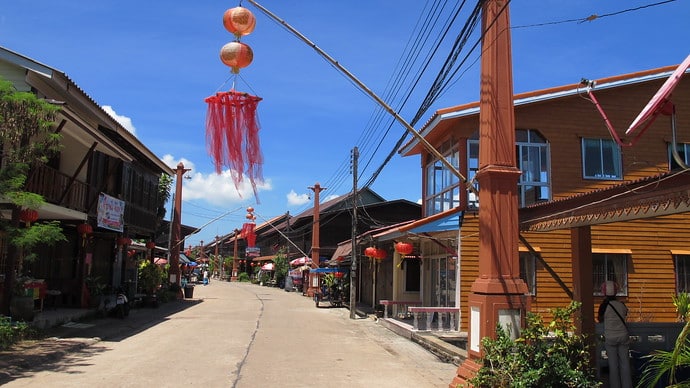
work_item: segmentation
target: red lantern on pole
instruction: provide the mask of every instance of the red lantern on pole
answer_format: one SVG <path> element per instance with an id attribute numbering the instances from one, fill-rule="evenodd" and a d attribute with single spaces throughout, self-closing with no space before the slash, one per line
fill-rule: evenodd
<path id="1" fill-rule="evenodd" d="M 22 209 L 20 212 L 19 217 L 20 221 L 25 223 L 27 227 L 33 222 L 37 221 L 39 216 L 37 211 L 33 209 Z"/>
<path id="2" fill-rule="evenodd" d="M 245 68 L 251 64 L 253 60 L 253 51 L 249 45 L 236 41 L 225 44 L 220 51 L 220 58 L 223 63 L 229 67 L 231 67 L 232 74 L 238 74 L 241 68 Z"/>
<path id="3" fill-rule="evenodd" d="M 248 35 L 254 30 L 256 23 L 255 15 L 246 8 L 240 6 L 226 10 L 223 16 L 223 25 L 229 32 L 235 35 L 238 39 L 242 36 Z"/>
<path id="4" fill-rule="evenodd" d="M 149 241 L 147 242 L 146 243 L 146 248 L 149 249 L 154 249 L 156 245 L 154 241 Z"/>
<path id="5" fill-rule="evenodd" d="M 118 237 L 117 244 L 119 246 L 126 246 L 130 245 L 132 241 L 130 238 L 126 237 L 120 237 L 119 239 Z"/>
<path id="6" fill-rule="evenodd" d="M 413 251 L 413 246 L 411 243 L 405 242 L 399 242 L 395 244 L 395 251 L 402 255 L 408 255 L 412 253 Z"/>
<path id="7" fill-rule="evenodd" d="M 378 260 L 382 260 L 386 258 L 387 254 L 387 252 L 383 249 L 379 249 L 377 248 L 375 253 L 374 258 Z"/>

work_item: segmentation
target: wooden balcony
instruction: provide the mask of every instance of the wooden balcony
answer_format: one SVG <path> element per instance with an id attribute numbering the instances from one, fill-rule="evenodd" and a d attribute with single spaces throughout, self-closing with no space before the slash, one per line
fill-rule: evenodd
<path id="1" fill-rule="evenodd" d="M 42 195 L 47 202 L 53 204 L 64 207 L 83 212 L 87 212 L 87 201 L 88 185 L 54 169 L 45 165 L 41 165 L 32 169 L 27 180 L 27 191 Z"/>

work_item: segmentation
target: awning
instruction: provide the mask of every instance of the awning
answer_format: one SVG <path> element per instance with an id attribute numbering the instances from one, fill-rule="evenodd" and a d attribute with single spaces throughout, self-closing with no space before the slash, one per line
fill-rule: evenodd
<path id="1" fill-rule="evenodd" d="M 350 270 L 347 268 L 323 267 L 325 268 L 320 268 L 312 269 L 311 268 L 310 273 L 328 273 L 343 272 L 347 273 Z"/>
<path id="2" fill-rule="evenodd" d="M 268 271 L 273 271 L 274 269 L 274 263 L 272 262 L 265 264 L 261 267 L 261 270 Z"/>
<path id="3" fill-rule="evenodd" d="M 393 229 L 388 230 L 372 236 L 380 241 L 387 241 L 397 239 L 408 234 L 417 234 L 449 231 L 458 230 L 461 226 L 464 214 L 459 207 L 458 207 L 415 221 L 406 224 Z"/>
<path id="4" fill-rule="evenodd" d="M 189 264 L 193 262 L 189 257 L 184 254 L 185 253 L 180 252 L 179 255 L 179 263 L 182 264 Z"/>
<path id="5" fill-rule="evenodd" d="M 289 263 L 292 266 L 297 266 L 307 264 L 311 264 L 312 262 L 311 258 L 304 256 L 306 257 L 302 257 L 291 260 Z"/>

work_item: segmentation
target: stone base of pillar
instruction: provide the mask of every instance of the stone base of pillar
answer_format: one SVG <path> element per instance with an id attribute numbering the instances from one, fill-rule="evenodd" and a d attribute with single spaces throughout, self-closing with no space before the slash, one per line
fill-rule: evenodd
<path id="1" fill-rule="evenodd" d="M 230 281 L 232 282 L 236 282 L 237 280 L 237 276 L 231 276 Z"/>

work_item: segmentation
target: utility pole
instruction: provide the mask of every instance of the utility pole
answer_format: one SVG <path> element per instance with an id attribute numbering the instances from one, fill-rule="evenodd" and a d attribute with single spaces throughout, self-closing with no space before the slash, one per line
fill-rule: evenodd
<path id="1" fill-rule="evenodd" d="M 521 173 L 516 164 L 515 143 L 515 131 L 509 5 L 509 0 L 486 0 L 482 6 L 482 34 L 479 129 L 479 169 L 476 175 L 479 186 L 479 259 L 478 277 L 472 284 L 468 301 L 470 323 L 469 327 L 467 349 L 468 356 L 458 368 L 456 376 L 450 386 L 464 385 L 480 368 L 478 360 L 482 357 L 481 339 L 485 337 L 495 338 L 497 323 L 507 329 L 514 338 L 519 336 L 529 305 L 526 283 L 519 277 L 517 181 Z"/>
<path id="2" fill-rule="evenodd" d="M 234 232 L 234 240 L 233 261 L 231 279 L 230 279 L 232 282 L 237 281 L 238 271 L 237 267 L 238 257 L 238 242 L 240 229 L 235 229 Z"/>
<path id="3" fill-rule="evenodd" d="M 350 283 L 350 298 L 349 296 L 350 312 L 349 316 L 351 320 L 356 318 L 357 288 L 357 244 L 356 240 L 357 234 L 357 221 L 358 193 L 358 184 L 357 180 L 358 176 L 358 159 L 359 155 L 358 148 L 354 147 L 352 151 L 352 164 L 353 186 L 353 192 L 352 196 L 353 202 L 352 225 L 351 250 L 351 265 L 349 277 Z"/>
<path id="4" fill-rule="evenodd" d="M 180 285 L 180 275 L 179 260 L 181 237 L 181 210 L 182 188 L 182 181 L 184 174 L 191 169 L 185 169 L 183 163 L 179 162 L 176 168 L 176 187 L 174 195 L 174 204 L 171 225 L 171 237 L 170 260 L 169 279 L 170 283 Z"/>
<path id="5" fill-rule="evenodd" d="M 326 188 L 322 188 L 318 182 L 313 187 L 309 187 L 314 193 L 313 221 L 312 232 L 312 268 L 318 268 L 320 263 L 320 238 L 319 233 L 320 225 L 319 218 L 320 214 L 319 203 L 319 196 L 321 191 L 326 190 Z M 319 279 L 317 274 L 310 274 L 310 283 L 307 292 L 307 296 L 313 296 L 314 292 L 318 291 L 319 286 Z"/>
<path id="6" fill-rule="evenodd" d="M 218 261 L 218 265 L 217 269 L 218 273 L 218 278 L 222 280 L 223 271 L 222 264 L 222 260 L 219 255 L 219 236 L 215 236 L 215 253 L 214 251 L 215 256 Z"/>

